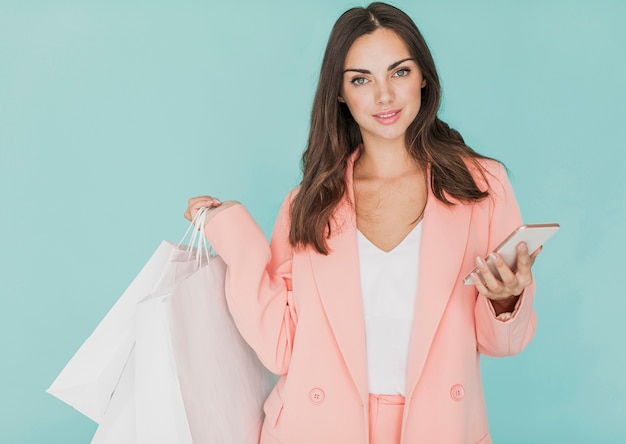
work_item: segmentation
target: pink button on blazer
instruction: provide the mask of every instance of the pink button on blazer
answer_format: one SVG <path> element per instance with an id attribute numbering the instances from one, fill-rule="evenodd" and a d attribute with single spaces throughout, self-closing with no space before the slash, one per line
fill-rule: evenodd
<path id="1" fill-rule="evenodd" d="M 281 207 L 269 246 L 263 233 L 243 206 L 237 205 L 220 212 L 206 225 L 206 236 L 228 265 L 226 288 L 229 307 L 238 328 L 266 366 L 281 378 L 265 403 L 266 416 L 261 435 L 261 444 L 368 444 L 368 385 L 364 322 L 361 301 L 355 213 L 353 209 L 352 174 L 353 156 L 347 170 L 348 194 L 337 210 L 329 245 L 331 253 L 325 257 L 311 249 L 293 250 L 288 241 L 289 225 L 289 204 L 297 190 L 290 194 Z M 534 287 L 526 288 L 514 317 L 506 321 L 496 319 L 490 302 L 461 280 L 473 267 L 477 256 L 484 257 L 521 223 L 521 217 L 510 183 L 502 166 L 494 161 L 484 161 L 488 184 L 477 174 L 478 185 L 490 187 L 490 197 L 477 203 L 446 206 L 429 193 L 424 215 L 420 252 L 419 281 L 410 345 L 406 385 L 406 403 L 402 427 L 402 444 L 423 443 L 490 443 L 479 365 L 479 354 L 494 356 L 513 355 L 521 351 L 534 336 L 536 318 L 532 307 Z"/>

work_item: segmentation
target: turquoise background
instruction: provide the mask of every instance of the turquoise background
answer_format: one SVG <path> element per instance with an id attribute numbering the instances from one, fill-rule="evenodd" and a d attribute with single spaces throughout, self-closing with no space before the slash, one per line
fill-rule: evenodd
<path id="1" fill-rule="evenodd" d="M 268 234 L 282 197 L 300 180 L 299 159 L 306 142 L 309 114 L 321 58 L 330 29 L 341 11 L 362 3 L 332 0 L 298 1 L 56 1 L 0 1 L 0 345 L 0 443 L 88 443 L 96 425 L 44 391 L 145 263 L 162 239 L 178 240 L 188 226 L 182 217 L 188 197 L 207 193 L 244 202 Z M 538 330 L 534 342 L 517 358 L 483 359 L 483 374 L 491 427 L 495 443 L 626 443 L 626 383 L 624 262 L 626 213 L 625 156 L 626 88 L 626 4 L 625 0 L 551 1 L 406 1 L 394 2 L 414 18 L 432 48 L 444 86 L 442 117 L 459 130 L 474 149 L 507 163 L 526 222 L 558 221 L 563 228 L 548 244 L 536 263 Z"/>

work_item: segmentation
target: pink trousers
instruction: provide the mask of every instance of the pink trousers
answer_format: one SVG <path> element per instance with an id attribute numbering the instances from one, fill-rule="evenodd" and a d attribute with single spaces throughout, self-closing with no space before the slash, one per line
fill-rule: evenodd
<path id="1" fill-rule="evenodd" d="M 401 436 L 401 429 L 405 398 L 400 395 L 379 395 L 369 394 L 369 422 L 370 444 L 399 444 Z"/>

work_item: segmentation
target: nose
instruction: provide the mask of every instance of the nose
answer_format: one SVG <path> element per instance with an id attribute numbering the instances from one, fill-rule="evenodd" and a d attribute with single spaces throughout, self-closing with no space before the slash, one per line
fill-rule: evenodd
<path id="1" fill-rule="evenodd" d="M 393 102 L 394 96 L 393 88 L 389 80 L 384 80 L 377 82 L 376 97 L 376 102 L 379 104 L 387 104 Z"/>

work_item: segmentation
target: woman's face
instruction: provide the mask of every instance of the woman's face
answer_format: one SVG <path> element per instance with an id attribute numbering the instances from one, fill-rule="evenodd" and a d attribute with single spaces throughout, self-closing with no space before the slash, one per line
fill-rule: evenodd
<path id="1" fill-rule="evenodd" d="M 379 28 L 371 34 L 363 35 L 355 41 L 349 50 L 345 59 L 340 101 L 345 102 L 359 127 L 365 144 L 404 140 L 406 130 L 419 112 L 421 103 L 421 90 L 425 85 L 421 71 L 409 52 L 403 40 L 393 31 L 383 28 Z"/>

